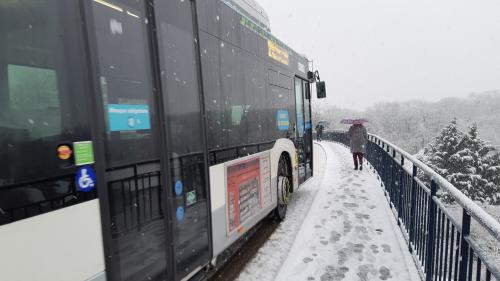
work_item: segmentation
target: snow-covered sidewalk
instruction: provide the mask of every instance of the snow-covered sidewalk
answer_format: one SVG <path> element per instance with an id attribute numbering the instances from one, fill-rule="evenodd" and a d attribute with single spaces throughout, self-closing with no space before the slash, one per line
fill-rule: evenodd
<path id="1" fill-rule="evenodd" d="M 304 185 L 294 196 L 288 211 L 287 218 L 270 238 L 239 276 L 239 281 L 256 280 L 281 280 L 285 281 L 298 280 L 393 280 L 398 281 L 421 280 L 390 209 L 379 182 L 373 172 L 366 168 L 362 171 L 353 171 L 351 156 L 348 150 L 339 144 L 324 142 L 315 146 L 315 177 Z"/>

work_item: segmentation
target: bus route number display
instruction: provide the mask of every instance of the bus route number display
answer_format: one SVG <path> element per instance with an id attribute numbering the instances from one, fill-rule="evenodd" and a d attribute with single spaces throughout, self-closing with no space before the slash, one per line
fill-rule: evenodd
<path id="1" fill-rule="evenodd" d="M 271 40 L 268 40 L 268 56 L 273 59 L 285 65 L 289 65 L 289 53 L 285 50 L 281 48 Z"/>
<path id="2" fill-rule="evenodd" d="M 264 208 L 269 207 L 272 203 L 270 164 L 270 158 L 268 153 L 259 157 L 253 158 L 227 167 L 227 212 L 228 224 L 227 226 L 228 234 L 238 229 L 246 222 Z"/>

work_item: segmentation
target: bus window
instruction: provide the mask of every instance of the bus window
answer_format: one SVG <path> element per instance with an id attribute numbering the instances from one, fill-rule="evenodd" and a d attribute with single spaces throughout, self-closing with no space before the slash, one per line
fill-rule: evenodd
<path id="1" fill-rule="evenodd" d="M 303 109 L 304 105 L 303 96 L 303 87 L 302 80 L 298 78 L 295 78 L 295 87 L 296 107 L 296 111 L 297 125 L 296 123 L 297 129 L 297 134 L 298 138 L 302 138 L 304 134 L 304 118 Z"/>
<path id="2" fill-rule="evenodd" d="M 9 1 L 0 3 L 0 209 L 0 225 L 36 215 L 95 198 L 96 193 L 84 194 L 76 191 L 74 180 L 76 169 L 71 157 L 68 161 L 61 161 L 57 155 L 58 146 L 65 144 L 71 147 L 74 142 L 89 141 L 90 136 L 85 97 L 86 89 L 82 66 L 83 43 L 81 37 L 79 13 L 77 1 L 55 0 L 41 0 L 37 1 Z"/>

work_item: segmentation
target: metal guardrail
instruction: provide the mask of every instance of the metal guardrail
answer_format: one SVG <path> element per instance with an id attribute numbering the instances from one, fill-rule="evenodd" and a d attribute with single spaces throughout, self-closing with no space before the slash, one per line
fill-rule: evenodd
<path id="1" fill-rule="evenodd" d="M 409 249 L 422 268 L 426 281 L 436 280 L 481 281 L 500 280 L 500 274 L 499 265 L 495 263 L 471 236 L 471 221 L 477 223 L 487 230 L 496 241 L 500 243 L 500 223 L 482 209 L 445 179 L 419 160 L 403 150 L 382 138 L 375 135 L 369 135 L 366 158 L 378 174 L 380 178 L 391 206 L 395 211 L 398 223 L 408 243 Z M 462 209 L 462 222 L 456 219 L 436 195 L 439 188 L 446 190 L 455 200 Z M 325 133 L 325 138 L 349 146 L 349 141 L 347 134 L 342 131 L 334 131 Z M 430 184 L 426 184 L 417 177 L 419 171 L 431 179 Z"/>

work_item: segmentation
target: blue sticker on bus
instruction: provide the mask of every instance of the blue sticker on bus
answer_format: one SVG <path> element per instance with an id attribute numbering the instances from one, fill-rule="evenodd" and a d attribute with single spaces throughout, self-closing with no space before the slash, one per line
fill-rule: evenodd
<path id="1" fill-rule="evenodd" d="M 109 130 L 113 132 L 120 131 L 151 130 L 150 117 L 150 113 L 149 106 L 142 104 L 138 105 L 120 104 L 108 104 Z"/>
<path id="2" fill-rule="evenodd" d="M 82 166 L 78 171 L 75 180 L 76 186 L 78 191 L 83 192 L 89 192 L 95 189 L 96 179 L 94 171 L 92 167 L 90 166 Z"/>
<path id="3" fill-rule="evenodd" d="M 289 118 L 289 114 L 287 110 L 278 110 L 277 113 L 277 124 L 278 130 L 282 131 L 286 131 L 289 129 L 290 123 Z"/>
<path id="4" fill-rule="evenodd" d="M 178 196 L 182 195 L 183 187 L 183 185 L 181 181 L 176 181 L 175 186 L 175 194 Z"/>
<path id="5" fill-rule="evenodd" d="M 185 211 L 184 213 L 184 209 L 181 205 L 180 207 L 178 207 L 176 211 L 176 215 L 177 221 L 182 221 L 184 219 Z"/>
<path id="6" fill-rule="evenodd" d="M 312 128 L 312 126 L 311 122 L 306 122 L 305 127 L 306 130 L 308 130 Z"/>

